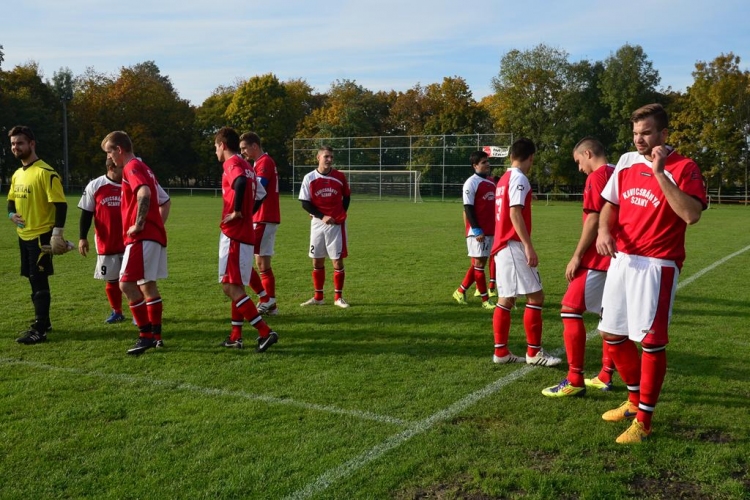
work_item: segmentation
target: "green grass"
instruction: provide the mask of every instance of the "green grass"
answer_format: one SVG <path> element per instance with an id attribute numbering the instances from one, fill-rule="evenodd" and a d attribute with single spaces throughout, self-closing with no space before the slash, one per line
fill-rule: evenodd
<path id="1" fill-rule="evenodd" d="M 542 397 L 539 390 L 562 379 L 566 370 L 492 365 L 491 315 L 472 297 L 463 309 L 450 298 L 468 266 L 459 203 L 353 203 L 350 212 L 350 243 L 345 294 L 352 307 L 344 311 L 332 306 L 332 269 L 328 266 L 325 307 L 299 308 L 312 292 L 308 246 L 308 220 L 297 201 L 285 196 L 274 263 L 281 314 L 268 320 L 281 338 L 265 355 L 216 347 L 229 331 L 229 304 L 217 282 L 219 198 L 175 196 L 169 224 L 169 278 L 159 284 L 164 300 L 164 349 L 135 358 L 124 355 L 137 336 L 132 324 L 103 325 L 108 309 L 102 283 L 92 278 L 95 259 L 69 254 L 55 259 L 57 274 L 51 278 L 54 330 L 46 344 L 22 347 L 13 340 L 33 317 L 28 281 L 18 276 L 17 240 L 9 223 L 0 234 L 0 275 L 6 293 L 0 312 L 0 493 L 2 499 L 59 498 L 278 498 L 311 495 L 316 498 L 747 498 L 750 493 L 749 342 L 750 251 L 725 262 L 678 290 L 671 330 L 667 379 L 655 414 L 653 439 L 641 447 L 621 447 L 613 441 L 626 425 L 604 423 L 599 415 L 624 400 L 627 392 L 618 378 L 613 393 L 590 393 L 583 399 L 558 401 Z M 565 289 L 564 270 L 580 231 L 580 205 L 572 203 L 535 204 L 534 233 L 546 295 L 544 343 L 547 350 L 563 352 L 558 304 Z M 688 233 L 688 255 L 681 281 L 750 244 L 749 214 L 742 206 L 710 209 Z M 510 348 L 523 352 L 521 310 L 514 311 Z M 587 348 L 589 374 L 599 369 L 600 343 L 595 338 Z M 77 199 L 71 198 L 67 238 L 77 237 Z M 248 344 L 255 332 L 246 325 Z"/>

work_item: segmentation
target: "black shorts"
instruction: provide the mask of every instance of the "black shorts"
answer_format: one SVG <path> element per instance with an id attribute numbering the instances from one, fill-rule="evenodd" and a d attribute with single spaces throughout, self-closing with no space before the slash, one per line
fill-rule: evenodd
<path id="1" fill-rule="evenodd" d="M 21 259 L 21 275 L 26 277 L 32 279 L 36 276 L 43 275 L 49 276 L 54 274 L 51 254 L 43 253 L 41 249 L 41 245 L 49 245 L 52 233 L 52 230 L 32 240 L 23 240 L 19 237 L 19 244 Z"/>

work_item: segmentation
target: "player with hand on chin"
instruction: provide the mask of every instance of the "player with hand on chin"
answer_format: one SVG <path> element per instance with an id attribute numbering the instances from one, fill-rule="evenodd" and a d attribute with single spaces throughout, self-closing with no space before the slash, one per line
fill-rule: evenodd
<path id="1" fill-rule="evenodd" d="M 52 256 L 66 253 L 69 249 L 63 233 L 67 212 L 67 204 L 60 178 L 56 171 L 37 156 L 34 132 L 28 126 L 14 126 L 9 133 L 12 154 L 23 164 L 13 175 L 7 199 L 8 217 L 15 227 L 18 237 L 21 261 L 21 275 L 28 278 L 31 288 L 31 298 L 35 312 L 35 321 L 16 341 L 22 344 L 34 344 L 46 341 L 48 332 L 52 329 L 50 318 L 51 295 L 48 277 L 54 273 Z"/>
<path id="2" fill-rule="evenodd" d="M 331 146 L 322 145 L 317 153 L 318 167 L 304 176 L 299 196 L 303 209 L 311 215 L 310 245 L 309 256 L 313 259 L 313 268 L 312 275 L 314 290 L 314 296 L 300 306 L 324 305 L 325 261 L 326 255 L 331 259 L 334 270 L 334 305 L 341 308 L 348 308 L 349 304 L 343 297 L 343 289 L 345 280 L 344 259 L 348 256 L 346 223 L 351 194 L 348 182 L 343 173 L 333 167 L 334 151 Z"/>
<path id="3" fill-rule="evenodd" d="M 697 223 L 707 206 L 704 182 L 699 168 L 694 161 L 679 154 L 666 144 L 668 133 L 668 116 L 661 104 L 649 104 L 638 109 L 632 114 L 633 140 L 637 151 L 623 154 L 601 195 L 607 202 L 601 211 L 596 248 L 601 255 L 612 257 L 603 293 L 601 318 L 599 329 L 620 376 L 627 386 L 629 393 L 628 400 L 601 416 L 605 421 L 616 422 L 634 418 L 632 425 L 615 440 L 621 444 L 638 444 L 651 434 L 652 416 L 660 394 L 667 368 L 666 347 L 669 341 L 668 331 L 679 274 L 685 258 L 685 237 L 687 226 Z M 635 342 L 642 343 L 641 356 Z"/>

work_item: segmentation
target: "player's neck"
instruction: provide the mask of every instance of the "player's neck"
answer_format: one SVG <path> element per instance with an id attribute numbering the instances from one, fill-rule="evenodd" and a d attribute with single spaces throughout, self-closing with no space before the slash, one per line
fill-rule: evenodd
<path id="1" fill-rule="evenodd" d="M 39 160 L 39 157 L 35 154 L 31 154 L 26 160 L 22 160 L 22 167 L 25 169 L 32 165 Z"/>
<path id="2" fill-rule="evenodd" d="M 333 167 L 325 167 L 322 171 L 320 167 L 318 167 L 317 170 L 321 175 L 327 175 L 331 172 L 332 168 Z"/>

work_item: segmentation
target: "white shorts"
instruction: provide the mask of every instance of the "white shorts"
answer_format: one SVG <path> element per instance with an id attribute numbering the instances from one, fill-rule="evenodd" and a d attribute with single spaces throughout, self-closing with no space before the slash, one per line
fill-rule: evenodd
<path id="1" fill-rule="evenodd" d="M 253 264 L 254 246 L 242 243 L 232 239 L 221 232 L 219 246 L 219 258 L 218 275 L 220 283 L 229 283 L 244 286 L 249 285 Z"/>
<path id="2" fill-rule="evenodd" d="M 522 243 L 511 239 L 506 247 L 499 251 L 495 256 L 496 280 L 498 296 L 506 298 L 530 294 L 542 290 L 541 277 L 536 267 L 531 267 L 527 264 L 527 260 Z"/>
<path id="3" fill-rule="evenodd" d="M 254 223 L 255 239 L 255 254 L 261 256 L 273 256 L 274 252 L 275 242 L 278 224 L 274 223 Z"/>
<path id="4" fill-rule="evenodd" d="M 633 341 L 650 343 L 656 345 L 666 345 L 668 341 L 668 328 L 672 311 L 672 305 L 676 291 L 679 271 L 673 261 L 624 254 L 619 252 L 611 261 L 604 289 L 602 303 L 602 317 L 598 330 L 616 335 L 627 336 Z"/>
<path id="5" fill-rule="evenodd" d="M 112 254 L 110 255 L 97 255 L 97 263 L 94 275 L 95 279 L 110 281 L 118 281 L 123 261 L 123 254 Z"/>
<path id="6" fill-rule="evenodd" d="M 468 252 L 468 256 L 474 258 L 485 258 L 490 256 L 490 252 L 493 244 L 494 236 L 485 236 L 483 242 L 478 242 L 476 238 L 470 236 L 466 238 Z"/>
<path id="7" fill-rule="evenodd" d="M 606 272 L 602 271 L 579 268 L 574 275 L 574 279 L 570 282 L 562 300 L 562 305 L 577 311 L 588 311 L 593 313 L 600 314 L 602 305 L 602 297 L 607 274 Z"/>
<path id="8" fill-rule="evenodd" d="M 333 260 L 341 259 L 347 257 L 347 239 L 346 222 L 342 225 L 323 223 L 321 219 L 316 218 L 312 218 L 311 222 L 310 243 L 309 257 L 314 258 L 325 258 L 326 256 Z"/>
<path id="9" fill-rule="evenodd" d="M 163 279 L 167 277 L 167 254 L 166 247 L 161 246 L 158 242 L 147 240 L 135 242 L 126 246 L 120 273 L 120 282 L 135 282 L 139 285 Z"/>

